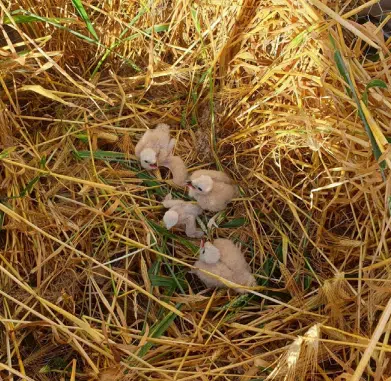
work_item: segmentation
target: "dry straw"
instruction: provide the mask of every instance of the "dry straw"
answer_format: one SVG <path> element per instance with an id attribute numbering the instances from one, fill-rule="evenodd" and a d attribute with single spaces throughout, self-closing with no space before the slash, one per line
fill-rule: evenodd
<path id="1" fill-rule="evenodd" d="M 264 379 L 385 380 L 391 376 L 390 270 L 391 218 L 390 146 L 391 86 L 389 44 L 375 24 L 358 25 L 355 17 L 378 1 L 286 0 L 170 0 L 135 1 L 0 0 L 0 379 L 16 380 L 259 380 Z M 169 123 L 178 142 L 174 152 L 182 157 L 191 171 L 200 168 L 225 169 L 241 186 L 241 195 L 217 219 L 219 226 L 208 237 L 228 237 L 241 244 L 259 284 L 246 295 L 236 295 L 231 289 L 207 290 L 192 273 L 198 242 L 185 239 L 179 231 L 167 232 L 163 227 L 161 201 L 169 191 L 176 197 L 185 197 L 183 190 L 173 185 L 168 172 L 144 173 L 134 158 L 134 147 L 144 130 L 161 122 Z"/>

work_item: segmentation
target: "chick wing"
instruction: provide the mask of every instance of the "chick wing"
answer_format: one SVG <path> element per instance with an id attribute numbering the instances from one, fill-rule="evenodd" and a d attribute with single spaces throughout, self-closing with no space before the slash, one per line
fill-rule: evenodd
<path id="1" fill-rule="evenodd" d="M 220 171 L 212 170 L 208 170 L 200 169 L 202 170 L 197 170 L 192 173 L 190 178 L 192 179 L 190 180 L 196 179 L 203 175 L 211 177 L 213 181 L 229 184 L 233 184 L 233 180 L 225 173 Z"/>

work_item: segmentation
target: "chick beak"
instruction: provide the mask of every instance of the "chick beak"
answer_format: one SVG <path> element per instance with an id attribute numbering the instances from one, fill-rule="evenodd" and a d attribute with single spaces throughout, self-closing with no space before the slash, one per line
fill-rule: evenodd
<path id="1" fill-rule="evenodd" d="M 150 167 L 153 169 L 157 169 L 157 165 L 155 164 L 150 164 Z"/>
<path id="2" fill-rule="evenodd" d="M 194 189 L 194 187 L 191 182 L 192 181 L 187 181 L 186 184 L 187 187 Z"/>
<path id="3" fill-rule="evenodd" d="M 200 241 L 200 248 L 204 248 L 205 242 L 203 239 Z"/>

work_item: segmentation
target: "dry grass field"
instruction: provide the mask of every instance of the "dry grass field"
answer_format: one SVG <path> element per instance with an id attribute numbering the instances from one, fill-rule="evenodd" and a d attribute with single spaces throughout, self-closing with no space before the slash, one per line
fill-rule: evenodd
<path id="1" fill-rule="evenodd" d="M 356 15 L 379 0 L 84 0 L 0 0 L 0 64 L 0 380 L 183 380 L 264 380 L 385 381 L 391 378 L 391 254 L 391 174 L 391 123 L 391 55 L 380 25 L 356 23 Z M 240 296 L 231 289 L 207 289 L 192 272 L 200 241 L 187 239 L 179 229 L 167 231 L 162 225 L 162 199 L 169 193 L 187 199 L 186 189 L 174 186 L 166 169 L 145 173 L 134 156 L 134 147 L 143 132 L 161 122 L 169 123 L 177 141 L 175 153 L 183 158 L 190 171 L 201 168 L 226 170 L 240 185 L 241 193 L 217 219 L 218 227 L 207 231 L 209 239 L 223 236 L 241 244 L 259 285 Z M 201 221 L 206 225 L 208 214 Z"/>

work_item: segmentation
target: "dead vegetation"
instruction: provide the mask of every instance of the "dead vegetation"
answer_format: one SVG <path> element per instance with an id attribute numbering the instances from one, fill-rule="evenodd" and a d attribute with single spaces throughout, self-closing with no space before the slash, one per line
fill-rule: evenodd
<path id="1" fill-rule="evenodd" d="M 13 0 L 0 2 L 0 86 L 0 378 L 7 380 L 218 380 L 304 379 L 357 381 L 361 379 L 386 380 L 391 377 L 390 314 L 390 166 L 391 110 L 389 41 L 384 41 L 376 26 L 355 24 L 355 15 L 376 2 L 300 0 L 116 1 Z M 219 227 L 208 236 L 230 238 L 241 244 L 259 284 L 247 295 L 236 295 L 230 290 L 208 291 L 191 272 L 199 242 L 163 228 L 161 200 L 171 191 L 175 197 L 183 197 L 183 189 L 173 185 L 166 170 L 149 174 L 142 170 L 134 156 L 134 146 L 147 127 L 169 122 L 178 140 L 176 151 L 192 171 L 200 168 L 225 169 L 241 186 L 241 195 L 218 219 Z"/>

